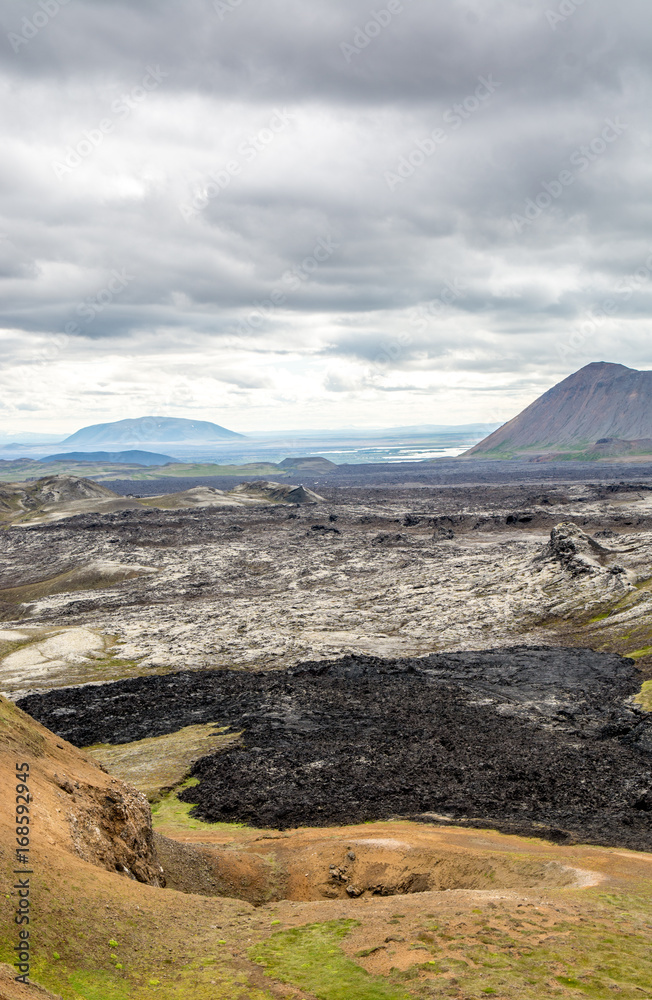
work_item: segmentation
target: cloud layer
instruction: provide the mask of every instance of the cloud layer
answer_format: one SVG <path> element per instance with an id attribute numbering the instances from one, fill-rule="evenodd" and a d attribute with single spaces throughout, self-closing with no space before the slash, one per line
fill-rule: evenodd
<path id="1" fill-rule="evenodd" d="M 440 0 L 393 0 L 373 5 L 357 0 L 203 0 L 118 3 L 101 0 L 45 0 L 31 4 L 0 0 L 4 155 L 0 168 L 0 258 L 1 318 L 0 428 L 71 430 L 82 423 L 152 412 L 202 417 L 239 429 L 502 420 L 571 370 L 598 358 L 651 368 L 652 259 L 649 108 L 652 20 L 645 0 L 615 6 L 610 0 Z"/>

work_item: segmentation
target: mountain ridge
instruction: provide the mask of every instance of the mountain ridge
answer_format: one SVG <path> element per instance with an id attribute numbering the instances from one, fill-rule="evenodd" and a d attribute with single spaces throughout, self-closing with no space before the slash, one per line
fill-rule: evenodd
<path id="1" fill-rule="evenodd" d="M 603 439 L 634 441 L 652 438 L 652 371 L 641 371 L 611 362 L 592 362 L 555 385 L 509 421 L 464 453 L 464 457 L 493 453 L 506 455 L 536 448 L 551 450 L 561 447 L 578 447 L 591 445 Z"/>
<path id="2" fill-rule="evenodd" d="M 93 463 L 102 462 L 148 466 L 156 466 L 171 463 L 177 463 L 177 459 L 167 455 L 145 451 L 135 450 L 130 450 L 112 453 L 102 451 L 94 452 L 73 452 L 50 455 L 37 460 L 41 462 L 67 461 L 86 462 Z"/>
<path id="3" fill-rule="evenodd" d="M 209 442 L 244 439 L 243 435 L 211 422 L 159 416 L 145 416 L 83 427 L 62 441 L 61 445 L 92 445 L 112 443 L 121 444 L 131 444 L 149 442 Z"/>

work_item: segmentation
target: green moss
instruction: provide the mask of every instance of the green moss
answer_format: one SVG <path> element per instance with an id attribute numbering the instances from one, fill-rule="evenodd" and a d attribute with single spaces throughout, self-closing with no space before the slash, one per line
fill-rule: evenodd
<path id="1" fill-rule="evenodd" d="M 190 812 L 194 808 L 193 804 L 179 801 L 177 793 L 188 787 L 194 787 L 200 782 L 195 778 L 189 778 L 168 794 L 161 797 L 158 802 L 153 803 L 151 807 L 153 827 L 156 830 L 161 828 L 182 830 L 209 830 L 214 832 L 222 830 L 226 832 L 236 830 L 242 831 L 248 828 L 244 824 L 208 823 L 191 816 Z"/>
<path id="2" fill-rule="evenodd" d="M 131 1000 L 127 984 L 114 975 L 104 972 L 89 972 L 85 971 L 72 973 L 69 978 L 70 986 L 85 1000 Z"/>
<path id="3" fill-rule="evenodd" d="M 454 967 L 460 996 L 475 996 L 490 990 L 502 997 L 537 1000 L 543 996 L 588 997 L 592 1000 L 610 1000 L 614 995 L 629 1000 L 646 995 L 652 980 L 652 895 L 641 886 L 641 896 L 618 894 L 586 894 L 585 899 L 591 903 L 584 911 L 586 919 L 578 923 L 561 919 L 552 926 L 525 928 L 521 920 L 510 920 L 511 928 L 509 935 L 499 929 L 480 926 L 477 936 L 467 935 L 464 951 L 464 961 L 457 961 L 446 954 L 446 966 Z M 437 989 L 444 990 L 448 981 L 443 977 L 446 967 L 437 965 L 432 971 Z M 433 997 L 444 994 L 432 991 Z M 427 965 L 421 965 L 422 971 L 427 971 Z"/>
<path id="4" fill-rule="evenodd" d="M 267 940 L 251 949 L 248 955 L 265 967 L 269 975 L 282 982 L 294 985 L 310 993 L 320 1000 L 408 1000 L 408 996 L 403 989 L 381 977 L 371 975 L 346 956 L 340 946 L 340 942 L 357 925 L 356 921 L 343 919 L 320 924 L 313 924 L 275 933 Z"/>
<path id="5" fill-rule="evenodd" d="M 633 659 L 637 659 L 641 658 L 645 656 L 652 655 L 652 646 L 648 646 L 626 654 L 625 655 Z"/>
<path id="6" fill-rule="evenodd" d="M 126 744 L 95 744 L 83 750 L 100 762 L 108 771 L 146 794 L 150 802 L 155 802 L 172 789 L 178 788 L 180 784 L 188 775 L 194 762 L 201 757 L 231 747 L 239 738 L 239 734 L 227 733 L 228 727 L 219 727 L 216 722 L 188 726 L 167 735 L 146 738 Z"/>
<path id="7" fill-rule="evenodd" d="M 178 477 L 185 478 L 213 476 L 227 476 L 273 474 L 275 479 L 288 475 L 287 470 L 283 470 L 273 463 L 260 462 L 246 465 L 190 464 L 177 463 L 165 466 L 164 471 L 159 467 L 152 467 L 146 472 L 136 472 L 124 477 L 135 480 L 152 479 L 160 478 L 163 473 L 167 477 Z M 143 503 L 148 504 L 147 499 Z"/>
<path id="8" fill-rule="evenodd" d="M 642 706 L 645 711 L 652 712 L 652 680 L 649 680 L 643 683 L 641 690 L 638 695 L 634 699 L 634 701 Z"/>
<path id="9" fill-rule="evenodd" d="M 46 745 L 45 737 L 36 729 L 31 719 L 6 698 L 0 696 L 0 737 L 7 748 L 23 757 L 26 752 L 38 757 L 43 755 Z"/>

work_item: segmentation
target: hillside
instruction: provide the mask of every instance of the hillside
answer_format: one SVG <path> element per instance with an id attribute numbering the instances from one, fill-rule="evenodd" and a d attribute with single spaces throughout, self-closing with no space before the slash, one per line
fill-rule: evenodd
<path id="1" fill-rule="evenodd" d="M 0 460 L 0 482 L 16 483 L 52 475 L 57 476 L 64 475 L 104 481 L 125 480 L 138 481 L 164 478 L 229 477 L 240 476 L 244 477 L 259 476 L 277 478 L 287 476 L 292 471 L 269 462 L 264 462 L 235 465 L 222 465 L 210 463 L 177 463 L 161 465 L 147 465 L 143 463 L 98 461 L 92 458 L 92 453 L 86 453 L 84 461 L 72 458 L 60 459 L 19 459 L 14 461 Z"/>
<path id="2" fill-rule="evenodd" d="M 151 442 L 195 442 L 200 443 L 242 439 L 244 436 L 214 423 L 180 418 L 147 416 L 90 426 L 82 428 L 64 440 L 61 444 L 80 446 L 120 443 L 129 444 Z"/>
<path id="3" fill-rule="evenodd" d="M 60 461 L 73 462 L 124 464 L 129 464 L 141 466 L 158 466 L 177 462 L 175 458 L 162 454 L 137 450 L 130 450 L 118 452 L 70 452 L 51 455 L 39 460 L 43 462 L 55 462 Z"/>
<path id="4" fill-rule="evenodd" d="M 210 487 L 200 486 L 172 494 L 162 494 L 147 498 L 123 497 L 97 482 L 88 479 L 55 474 L 35 481 L 12 483 L 0 482 L 0 525 L 10 526 L 42 524 L 62 520 L 76 515 L 93 513 L 108 514 L 145 508 L 172 509 L 198 507 L 245 507 L 275 504 L 299 504 L 320 502 L 322 498 L 309 489 L 264 480 L 240 484 L 228 492 Z"/>
<path id="5" fill-rule="evenodd" d="M 619 364 L 596 362 L 584 367 L 550 389 L 516 416 L 465 453 L 464 457 L 494 454 L 498 457 L 507 457 L 526 450 L 558 451 L 566 449 L 589 449 L 589 458 L 596 443 L 604 444 L 606 439 L 615 439 L 621 442 L 643 442 L 652 437 L 652 371 L 638 371 Z"/>

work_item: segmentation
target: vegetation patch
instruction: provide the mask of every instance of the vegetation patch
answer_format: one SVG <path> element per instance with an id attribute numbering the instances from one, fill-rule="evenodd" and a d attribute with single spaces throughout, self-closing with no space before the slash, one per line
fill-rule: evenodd
<path id="1" fill-rule="evenodd" d="M 645 711 L 652 712 L 652 679 L 643 683 L 640 693 L 634 698 L 634 701 L 642 706 Z"/>
<path id="2" fill-rule="evenodd" d="M 186 726 L 171 734 L 148 738 L 125 744 L 98 743 L 84 749 L 111 773 L 145 793 L 151 802 L 157 801 L 163 793 L 169 792 L 183 781 L 193 764 L 204 755 L 225 749 L 238 741 L 240 735 L 231 733 L 226 734 L 226 727 L 216 728 L 216 723 Z"/>
<path id="3" fill-rule="evenodd" d="M 417 967 L 429 979 L 430 991 L 416 994 L 434 997 L 454 996 L 469 998 L 489 993 L 519 1000 L 538 1000 L 542 997 L 589 997 L 593 1000 L 610 1000 L 615 996 L 628 1000 L 647 996 L 652 978 L 652 959 L 650 927 L 652 908 L 649 895 L 628 895 L 585 897 L 580 920 L 543 918 L 540 912 L 492 913 L 489 920 L 485 914 L 443 930 L 433 929 L 433 959 Z"/>
<path id="4" fill-rule="evenodd" d="M 632 652 L 628 652 L 626 655 L 631 658 L 636 660 L 641 658 L 652 654 L 652 646 L 648 646 Z"/>
<path id="5" fill-rule="evenodd" d="M 219 943 L 213 924 L 232 923 L 238 910 L 233 902 L 161 892 L 161 896 L 131 891 L 132 883 L 114 876 L 114 886 L 108 885 L 105 874 L 88 866 L 76 869 L 73 888 L 65 871 L 48 873 L 47 882 L 37 878 L 33 881 L 34 897 L 39 916 L 31 963 L 30 978 L 64 1000 L 190 1000 L 273 1000 L 270 992 L 251 983 L 249 972 L 258 973 L 257 966 L 247 968 L 233 959 L 234 933 L 226 932 L 230 942 Z M 0 961 L 12 963 L 13 932 L 9 929 L 6 937 L 0 940 Z"/>
<path id="6" fill-rule="evenodd" d="M 342 919 L 275 932 L 272 937 L 249 950 L 250 958 L 264 966 L 270 976 L 282 982 L 291 984 L 307 991 L 320 1000 L 409 1000 L 409 995 L 400 987 L 379 976 L 372 975 L 347 957 L 339 944 L 359 923 L 354 920 Z"/>
<path id="7" fill-rule="evenodd" d="M 13 703 L 4 698 L 0 698 L 0 741 L 17 754 L 31 753 L 35 757 L 41 757 L 45 751 L 46 743 L 45 736 L 33 725 Z"/>
<path id="8" fill-rule="evenodd" d="M 44 579 L 17 587 L 0 590 L 0 601 L 12 604 L 25 604 L 56 594 L 88 590 L 105 589 L 125 581 L 142 575 L 142 570 L 130 570 L 126 568 L 118 572 L 107 573 L 92 565 L 85 567 L 77 567 Z"/>
<path id="9" fill-rule="evenodd" d="M 248 476 L 266 474 L 273 474 L 275 478 L 288 474 L 285 470 L 281 470 L 276 464 L 262 462 L 242 465 L 194 464 L 182 464 L 168 465 L 164 467 L 151 467 L 146 471 L 130 473 L 124 476 L 120 473 L 121 478 L 137 480 L 167 478 L 188 478 L 222 476 L 228 477 L 244 475 Z"/>
<path id="10" fill-rule="evenodd" d="M 164 831 L 166 835 L 173 836 L 191 830 L 204 830 L 214 832 L 223 830 L 226 834 L 235 830 L 242 831 L 248 829 L 245 824 L 235 823 L 215 823 L 205 822 L 190 815 L 194 805 L 179 801 L 178 794 L 184 790 L 198 785 L 199 781 L 195 778 L 188 778 L 170 792 L 162 795 L 151 806 L 153 830 L 160 832 Z M 257 837 L 261 831 L 250 829 Z"/>

